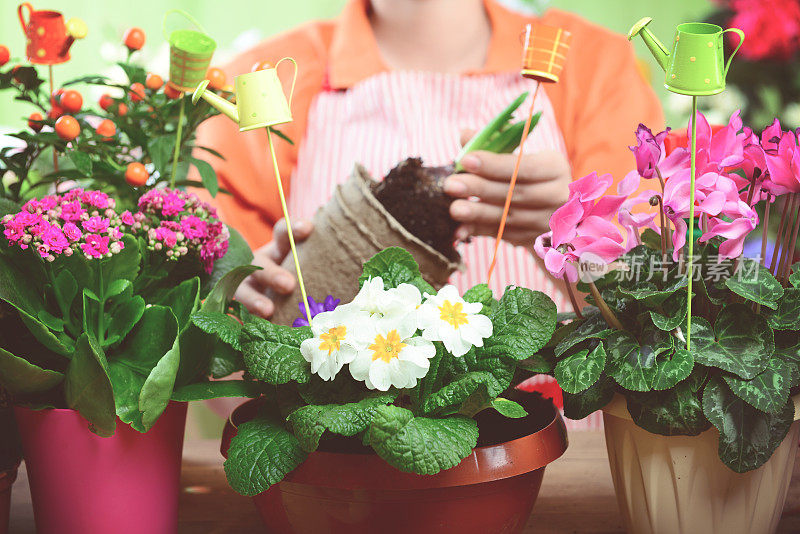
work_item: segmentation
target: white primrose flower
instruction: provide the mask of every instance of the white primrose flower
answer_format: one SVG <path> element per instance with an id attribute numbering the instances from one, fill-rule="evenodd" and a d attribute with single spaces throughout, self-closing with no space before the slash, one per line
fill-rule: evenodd
<path id="1" fill-rule="evenodd" d="M 368 388 L 386 391 L 391 387 L 402 388 L 410 388 L 415 386 L 418 380 L 427 374 L 429 367 L 429 361 L 436 353 L 435 346 L 429 341 L 414 335 L 416 331 L 413 314 L 408 316 L 411 320 L 401 320 L 394 325 L 389 325 L 382 319 L 370 321 L 364 325 L 364 330 L 371 330 L 373 338 L 369 344 L 360 348 L 355 358 L 349 365 L 350 372 L 354 379 L 365 382 Z"/>
<path id="2" fill-rule="evenodd" d="M 395 288 L 385 289 L 382 277 L 375 277 L 366 281 L 352 302 L 344 306 L 363 312 L 366 312 L 374 325 L 379 331 L 397 327 L 400 322 L 408 322 L 416 330 L 415 312 L 422 302 L 422 296 L 418 288 L 410 284 L 404 283 Z M 370 331 L 364 341 L 371 341 L 373 336 Z"/>
<path id="3" fill-rule="evenodd" d="M 356 325 L 361 321 L 368 319 L 367 314 L 358 312 L 352 308 L 341 306 L 332 311 L 319 313 L 313 319 L 311 328 L 314 337 L 305 340 L 301 343 L 300 350 L 305 360 L 311 363 L 311 371 L 324 380 L 332 380 L 345 364 L 351 363 L 355 359 L 357 352 L 357 344 L 355 337 Z"/>
<path id="4" fill-rule="evenodd" d="M 483 340 L 491 336 L 493 331 L 492 321 L 486 316 L 479 313 L 483 304 L 466 302 L 459 294 L 457 289 L 451 285 L 446 285 L 435 295 L 426 295 L 426 300 L 419 308 L 417 313 L 418 327 L 421 331 L 424 338 L 431 341 L 441 341 L 449 352 L 458 357 L 463 356 L 474 346 L 479 347 L 483 346 Z"/>

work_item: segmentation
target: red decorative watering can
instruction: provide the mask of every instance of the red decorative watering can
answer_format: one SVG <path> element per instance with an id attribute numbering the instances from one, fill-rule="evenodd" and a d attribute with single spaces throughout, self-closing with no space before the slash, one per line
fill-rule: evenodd
<path id="1" fill-rule="evenodd" d="M 46 10 L 34 10 L 30 3 L 24 2 L 18 6 L 19 19 L 26 37 L 26 53 L 28 61 L 35 64 L 50 65 L 64 63 L 70 59 L 69 50 L 75 40 L 84 38 L 87 33 L 87 26 L 81 19 L 72 18 L 65 23 L 62 14 L 56 11 Z M 24 14 L 24 8 L 28 10 L 27 23 Z"/>

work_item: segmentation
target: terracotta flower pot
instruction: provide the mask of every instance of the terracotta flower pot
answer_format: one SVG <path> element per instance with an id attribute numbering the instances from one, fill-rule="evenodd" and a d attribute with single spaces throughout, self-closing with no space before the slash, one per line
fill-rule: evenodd
<path id="1" fill-rule="evenodd" d="M 34 410 L 18 407 L 15 411 L 22 442 L 32 499 L 37 534 L 175 534 L 177 527 L 177 514 L 181 460 L 187 403 L 171 403 L 150 431 L 143 434 L 118 421 L 115 435 L 109 438 L 99 437 L 88 430 L 86 421 L 75 411 L 63 409 Z"/>
<path id="2" fill-rule="evenodd" d="M 12 486 L 17 477 L 17 465 L 11 469 L 0 472 L 0 534 L 8 534 L 9 530 L 10 506 Z"/>
<path id="3" fill-rule="evenodd" d="M 391 533 L 484 534 L 521 532 L 529 517 L 538 494 L 546 465 L 560 457 L 567 448 L 566 430 L 560 414 L 548 400 L 536 408 L 549 410 L 546 424 L 534 429 L 533 433 L 505 443 L 477 448 L 456 467 L 432 476 L 423 476 L 398 471 L 374 454 L 314 452 L 280 483 L 253 499 L 268 532 L 279 534 L 316 534 L 322 532 L 330 534 Z M 221 449 L 224 457 L 239 424 L 253 417 L 258 401 L 249 401 L 232 413 L 224 431 Z"/>
<path id="4" fill-rule="evenodd" d="M 627 531 L 636 534 L 767 534 L 775 532 L 780 519 L 792 473 L 800 435 L 800 423 L 796 420 L 785 439 L 767 462 L 758 469 L 742 474 L 732 472 L 718 457 L 718 431 L 713 427 L 697 436 L 664 436 L 653 434 L 635 425 L 628 412 L 624 398 L 617 396 L 603 411 L 606 442 L 613 481 L 621 514 Z M 796 413 L 800 415 L 796 398 Z"/>

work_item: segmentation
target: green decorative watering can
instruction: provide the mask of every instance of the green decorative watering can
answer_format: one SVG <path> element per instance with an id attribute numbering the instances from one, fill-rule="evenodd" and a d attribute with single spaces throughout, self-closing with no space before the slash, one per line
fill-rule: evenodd
<path id="1" fill-rule="evenodd" d="M 725 89 L 726 78 L 732 59 L 744 41 L 745 35 L 741 29 L 733 28 L 724 30 L 719 26 L 713 24 L 693 22 L 680 24 L 677 28 L 671 52 L 659 41 L 647 27 L 653 19 L 646 17 L 636 23 L 629 32 L 628 40 L 639 34 L 665 73 L 665 87 L 674 93 L 693 96 L 705 96 L 720 93 Z M 739 43 L 725 63 L 723 37 L 726 32 L 736 33 L 740 38 Z"/>

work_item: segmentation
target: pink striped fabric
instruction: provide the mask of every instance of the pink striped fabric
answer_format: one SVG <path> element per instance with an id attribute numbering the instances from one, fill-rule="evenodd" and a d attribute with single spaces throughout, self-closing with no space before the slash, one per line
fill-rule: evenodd
<path id="1" fill-rule="evenodd" d="M 536 83 L 514 73 L 473 76 L 464 76 L 426 72 L 392 71 L 373 76 L 345 91 L 323 91 L 316 96 L 311 105 L 306 136 L 299 150 L 298 163 L 291 177 L 290 215 L 295 219 L 311 219 L 318 208 L 329 200 L 336 185 L 346 180 L 355 162 L 361 162 L 378 180 L 405 157 L 421 157 L 425 164 L 437 166 L 449 164 L 458 152 L 460 131 L 466 128 L 476 129 L 485 124 L 525 90 L 533 92 Z M 525 248 L 502 243 L 498 253 L 498 263 L 490 286 L 497 295 L 509 284 L 531 288 L 548 294 L 562 311 L 572 310 L 568 300 Z M 454 274 L 451 281 L 461 292 L 485 280 L 494 245 L 494 238 L 480 237 L 458 247 L 467 271 Z M 545 91 L 540 91 L 536 103 L 537 111 L 542 111 L 542 118 L 523 146 L 526 152 L 549 150 L 565 151 L 564 142 Z M 572 428 L 596 428 L 600 420 L 596 414 L 586 420 L 567 423 Z M 533 380 L 544 384 L 553 380 L 547 377 L 538 377 Z M 520 107 L 522 114 L 529 109 L 530 101 Z"/>

